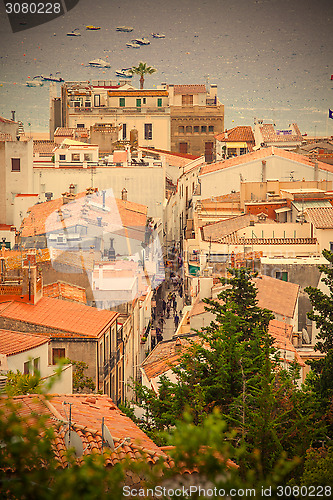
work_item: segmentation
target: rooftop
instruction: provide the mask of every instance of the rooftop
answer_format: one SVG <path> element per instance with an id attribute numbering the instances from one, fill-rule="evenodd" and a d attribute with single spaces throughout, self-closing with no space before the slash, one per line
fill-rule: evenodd
<path id="1" fill-rule="evenodd" d="M 262 160 L 274 156 L 287 159 L 296 162 L 315 168 L 315 163 L 318 163 L 318 169 L 333 172 L 333 165 L 321 162 L 317 162 L 305 156 L 279 148 L 272 146 L 269 147 L 264 148 L 257 151 L 234 157 L 224 161 L 204 165 L 201 170 L 200 175 L 201 176 L 225 169 L 259 160 Z"/>
<path id="2" fill-rule="evenodd" d="M 197 84 L 193 84 L 191 85 L 174 85 L 174 93 L 175 95 L 179 94 L 181 95 L 190 94 L 188 95 L 203 93 L 207 94 L 207 90 L 205 85 Z"/>
<path id="3" fill-rule="evenodd" d="M 64 337 L 70 336 L 95 338 L 99 336 L 103 330 L 109 326 L 117 317 L 119 313 L 105 310 L 97 310 L 96 308 L 74 302 L 59 300 L 55 298 L 43 297 L 34 305 L 12 301 L 0 303 L 0 317 L 6 318 L 35 325 L 58 330 L 57 334 L 52 332 L 51 336 Z"/>
<path id="4" fill-rule="evenodd" d="M 2 329 L 0 329 L 0 354 L 3 354 L 7 356 L 11 356 L 33 349 L 49 342 L 49 338 L 42 337 L 39 335 L 34 335 L 29 333 L 25 333 L 13 331 Z"/>
<path id="5" fill-rule="evenodd" d="M 316 229 L 333 229 L 333 207 L 310 208 L 307 208 L 306 212 L 308 221 L 314 225 Z"/>
<path id="6" fill-rule="evenodd" d="M 61 281 L 57 281 L 57 282 L 46 285 L 43 286 L 43 297 L 50 297 L 67 300 L 79 302 L 86 304 L 87 303 L 86 294 L 85 288 L 74 285 Z"/>
<path id="7" fill-rule="evenodd" d="M 216 135 L 215 139 L 222 142 L 228 141 L 229 142 L 244 142 L 255 143 L 254 135 L 251 126 L 237 126 Z"/>

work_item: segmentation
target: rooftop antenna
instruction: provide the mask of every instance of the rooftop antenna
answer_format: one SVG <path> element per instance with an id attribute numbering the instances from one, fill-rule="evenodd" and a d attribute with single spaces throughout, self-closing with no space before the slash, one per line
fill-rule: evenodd
<path id="1" fill-rule="evenodd" d="M 122 441 L 116 448 L 110 431 L 104 422 L 104 417 L 102 417 L 102 452 L 103 454 L 104 446 L 108 447 L 112 451 L 117 451 L 123 444 L 127 442 L 129 443 L 132 439 L 129 437 L 125 437 L 123 441 Z"/>
<path id="2" fill-rule="evenodd" d="M 69 413 L 68 426 L 68 430 L 66 431 L 64 439 L 66 448 L 69 449 L 74 448 L 76 458 L 83 456 L 83 444 L 81 439 L 77 432 L 71 429 L 71 409 L 72 403 L 66 402 L 64 400 L 63 405 L 69 404 L 68 405 L 70 406 Z M 64 410 L 66 417 L 67 419 L 66 411 Z"/>

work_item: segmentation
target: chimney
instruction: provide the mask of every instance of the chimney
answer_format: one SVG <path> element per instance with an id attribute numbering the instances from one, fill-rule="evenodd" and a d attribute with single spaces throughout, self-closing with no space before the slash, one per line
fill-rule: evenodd
<path id="1" fill-rule="evenodd" d="M 266 161 L 264 160 L 262 160 L 261 178 L 261 182 L 266 182 L 267 178 L 266 177 Z"/>
<path id="2" fill-rule="evenodd" d="M 115 249 L 113 247 L 113 243 L 114 239 L 112 238 L 110 238 L 110 248 L 108 254 L 109 261 L 115 261 Z"/>
<path id="3" fill-rule="evenodd" d="M 217 84 L 211 84 L 210 87 L 210 98 L 215 100 L 216 103 L 217 97 Z"/>
<path id="4" fill-rule="evenodd" d="M 15 110 L 13 110 L 11 111 L 12 117 L 12 121 L 15 121 Z"/>
<path id="5" fill-rule="evenodd" d="M 100 216 L 97 217 L 97 222 L 98 226 L 100 226 L 101 228 L 102 224 L 102 217 Z"/>
<path id="6" fill-rule="evenodd" d="M 74 184 L 70 184 L 69 189 L 69 193 L 74 194 L 75 194 L 75 186 Z"/>
<path id="7" fill-rule="evenodd" d="M 314 181 L 318 182 L 319 174 L 319 170 L 318 163 L 319 162 L 315 161 L 314 166 Z"/>
<path id="8" fill-rule="evenodd" d="M 179 337 L 177 337 L 177 339 L 175 343 L 175 352 L 180 352 L 182 347 L 182 345 L 181 341 Z"/>
<path id="9" fill-rule="evenodd" d="M 127 201 L 127 192 L 126 188 L 122 188 L 124 189 L 121 192 L 121 198 L 123 201 Z"/>
<path id="10" fill-rule="evenodd" d="M 63 206 L 64 205 L 74 200 L 75 199 L 75 195 L 74 194 L 69 192 L 64 192 L 66 193 L 62 193 L 63 202 Z"/>
<path id="11" fill-rule="evenodd" d="M 103 203 L 102 201 L 103 205 L 102 205 L 104 209 L 105 207 L 105 198 L 106 194 L 104 189 L 102 192 L 102 197 Z"/>
<path id="12" fill-rule="evenodd" d="M 46 192 L 45 195 L 46 201 L 51 201 L 52 197 L 53 197 L 53 193 L 51 192 Z"/>

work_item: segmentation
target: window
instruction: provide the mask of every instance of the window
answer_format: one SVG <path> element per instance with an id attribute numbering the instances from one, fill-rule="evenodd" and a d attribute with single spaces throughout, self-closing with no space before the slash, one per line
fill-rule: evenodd
<path id="1" fill-rule="evenodd" d="M 65 348 L 52 348 L 52 364 L 55 365 L 61 359 L 66 357 L 65 354 Z"/>
<path id="2" fill-rule="evenodd" d="M 146 98 L 143 98 L 143 104 L 146 104 Z"/>
<path id="3" fill-rule="evenodd" d="M 98 95 L 94 95 L 94 105 L 95 107 L 99 107 L 100 105 L 100 95 L 96 94 Z"/>
<path id="4" fill-rule="evenodd" d="M 193 106 L 193 95 L 182 95 L 182 106 Z"/>
<path id="5" fill-rule="evenodd" d="M 24 363 L 23 372 L 25 375 L 30 373 L 30 362 L 28 361 Z"/>
<path id="6" fill-rule="evenodd" d="M 137 99 L 136 100 L 136 107 L 141 107 L 141 99 L 139 98 Z"/>
<path id="7" fill-rule="evenodd" d="M 119 106 L 121 107 L 125 107 L 125 98 L 121 97 L 123 98 L 119 98 Z"/>
<path id="8" fill-rule="evenodd" d="M 85 153 L 84 156 L 84 161 L 92 161 L 92 154 L 90 153 Z"/>
<path id="9" fill-rule="evenodd" d="M 80 101 L 74 101 L 74 107 L 80 107 L 81 103 Z"/>
<path id="10" fill-rule="evenodd" d="M 186 133 L 192 133 L 192 126 L 186 126 Z"/>
<path id="11" fill-rule="evenodd" d="M 66 159 L 66 155 L 62 154 L 60 154 L 59 157 L 59 161 L 65 161 Z"/>
<path id="12" fill-rule="evenodd" d="M 207 126 L 203 125 L 201 127 L 201 133 L 206 133 L 207 131 Z"/>
<path id="13" fill-rule="evenodd" d="M 144 125 L 144 136 L 145 140 L 152 140 L 152 124 L 150 123 L 148 123 Z"/>
<path id="14" fill-rule="evenodd" d="M 71 160 L 74 162 L 79 162 L 80 160 L 80 154 L 78 153 L 73 154 L 71 156 Z"/>
<path id="15" fill-rule="evenodd" d="M 40 371 L 40 358 L 38 357 L 33 360 L 33 368 L 34 374 L 35 374 Z"/>
<path id="16" fill-rule="evenodd" d="M 157 105 L 158 107 L 162 107 L 162 98 L 158 98 L 157 101 Z"/>
<path id="17" fill-rule="evenodd" d="M 187 153 L 187 148 L 188 144 L 185 142 L 180 142 L 179 145 L 179 152 L 185 154 Z"/>
<path id="18" fill-rule="evenodd" d="M 276 279 L 278 279 L 284 281 L 288 281 L 288 272 L 278 271 L 276 271 L 276 277 L 275 275 Z"/>
<path id="19" fill-rule="evenodd" d="M 210 133 L 214 133 L 214 126 L 212 125 L 211 124 L 208 128 L 208 130 Z"/>
<path id="20" fill-rule="evenodd" d="M 179 126 L 178 128 L 178 132 L 182 134 L 184 133 L 184 126 Z"/>
<path id="21" fill-rule="evenodd" d="M 14 172 L 20 172 L 20 158 L 11 158 L 11 171 Z"/>
<path id="22" fill-rule="evenodd" d="M 199 133 L 199 126 L 194 126 L 193 129 L 194 133 Z"/>
<path id="23" fill-rule="evenodd" d="M 126 139 L 127 131 L 127 127 L 125 122 L 122 126 L 122 139 L 124 140 Z"/>
<path id="24" fill-rule="evenodd" d="M 78 123 L 77 126 L 77 128 L 85 128 L 85 124 L 83 123 Z"/>

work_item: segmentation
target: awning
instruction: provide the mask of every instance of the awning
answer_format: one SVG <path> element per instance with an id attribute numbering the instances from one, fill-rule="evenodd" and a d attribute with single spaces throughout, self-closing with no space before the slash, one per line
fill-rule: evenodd
<path id="1" fill-rule="evenodd" d="M 247 143 L 245 142 L 226 142 L 227 149 L 228 148 L 247 148 Z"/>
<path id="2" fill-rule="evenodd" d="M 291 208 L 287 207 L 282 207 L 274 210 L 276 214 L 280 213 L 287 212 L 291 211 Z"/>

